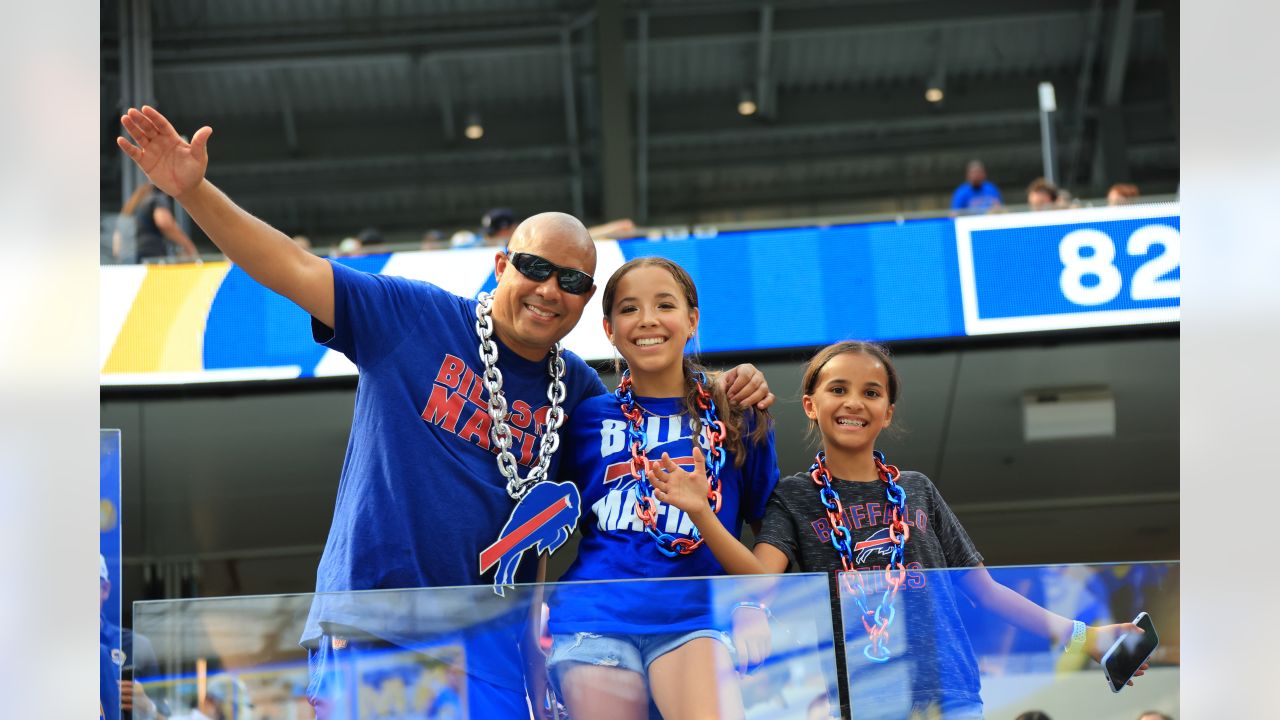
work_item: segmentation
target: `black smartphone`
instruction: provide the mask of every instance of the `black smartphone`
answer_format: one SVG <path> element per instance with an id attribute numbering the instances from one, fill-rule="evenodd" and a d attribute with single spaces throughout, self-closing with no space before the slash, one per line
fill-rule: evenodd
<path id="1" fill-rule="evenodd" d="M 1148 659 L 1159 644 L 1159 638 L 1155 626 L 1148 613 L 1141 611 L 1132 622 L 1143 630 L 1142 634 L 1126 633 L 1116 640 L 1103 657 L 1101 663 L 1108 682 L 1113 692 L 1118 693 Z"/>
<path id="2" fill-rule="evenodd" d="M 132 658 L 129 658 L 124 665 L 121 666 L 121 671 L 120 678 L 122 685 L 122 694 L 124 684 L 132 684 L 133 678 L 133 671 Z M 133 716 L 131 710 L 126 711 L 121 706 L 120 715 L 121 720 L 130 720 Z M 129 691 L 132 692 L 132 686 Z"/>

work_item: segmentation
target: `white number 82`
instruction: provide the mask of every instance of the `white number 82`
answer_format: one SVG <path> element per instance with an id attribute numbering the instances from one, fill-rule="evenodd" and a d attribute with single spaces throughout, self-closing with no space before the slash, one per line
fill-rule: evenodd
<path id="1" fill-rule="evenodd" d="M 1063 268 L 1058 282 L 1065 299 L 1077 305 L 1092 306 L 1107 303 L 1119 295 L 1123 286 L 1123 277 L 1114 263 L 1116 248 L 1111 236 L 1096 229 L 1080 229 L 1067 234 L 1061 241 L 1058 249 Z M 1128 239 L 1125 252 L 1132 257 L 1145 256 L 1153 245 L 1161 245 L 1164 251 L 1141 265 L 1134 274 L 1130 289 L 1130 298 L 1135 301 L 1174 298 L 1180 296 L 1180 278 L 1160 279 L 1180 265 L 1180 235 L 1178 230 L 1168 225 L 1154 224 L 1137 229 Z M 1099 282 L 1090 286 L 1083 285 L 1085 276 L 1095 276 Z M 1092 254 L 1085 256 L 1080 253 L 1086 248 L 1092 249 Z"/>

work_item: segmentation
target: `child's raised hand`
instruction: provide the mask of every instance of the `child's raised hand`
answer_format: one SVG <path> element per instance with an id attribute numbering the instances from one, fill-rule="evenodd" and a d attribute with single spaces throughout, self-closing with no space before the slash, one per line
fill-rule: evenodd
<path id="1" fill-rule="evenodd" d="M 693 473 L 682 468 L 664 452 L 659 461 L 651 465 L 650 479 L 655 489 L 655 498 L 659 501 L 675 507 L 691 515 L 697 515 L 704 511 L 711 511 L 707 496 L 709 486 L 705 471 L 704 457 L 699 447 L 695 445 L 693 449 Z"/>
<path id="2" fill-rule="evenodd" d="M 1097 662 L 1101 663 L 1102 658 L 1110 644 L 1123 634 L 1131 633 L 1140 635 L 1146 633 L 1142 628 L 1131 622 L 1086 628 L 1086 648 L 1089 655 Z M 1142 676 L 1149 667 L 1149 663 L 1144 662 L 1134 674 L 1134 678 Z M 1127 684 L 1132 687 L 1134 680 L 1130 679 Z"/>

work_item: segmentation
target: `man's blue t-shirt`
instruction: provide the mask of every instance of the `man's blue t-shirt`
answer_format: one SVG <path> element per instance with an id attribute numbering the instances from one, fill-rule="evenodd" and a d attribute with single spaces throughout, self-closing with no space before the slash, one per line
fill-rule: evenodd
<path id="1" fill-rule="evenodd" d="M 957 187 L 953 194 L 951 206 L 952 210 L 958 210 L 974 212 L 985 212 L 994 206 L 1002 203 L 1001 194 L 994 184 L 989 181 L 985 181 L 977 188 L 966 182 Z"/>
<path id="2" fill-rule="evenodd" d="M 561 581 L 578 581 L 610 579 L 704 577 L 726 574 L 706 544 L 687 556 L 666 557 L 635 515 L 638 485 L 630 472 L 631 453 L 626 434 L 626 421 L 612 392 L 583 400 L 568 424 L 562 479 L 576 482 L 582 497 L 583 514 L 578 526 L 583 534 L 577 556 Z M 706 587 L 700 583 L 635 583 L 569 586 L 558 588 L 549 604 L 551 633 L 664 633 L 715 627 Z M 721 474 L 722 505 L 717 517 L 732 534 L 739 535 L 743 522 L 761 519 L 779 475 L 772 429 L 759 445 L 744 437 L 746 451 L 742 467 L 735 467 L 733 454 L 727 454 Z M 665 453 L 688 470 L 692 465 L 692 429 L 680 398 L 635 398 L 644 411 L 647 455 L 654 462 Z M 657 500 L 657 530 L 681 537 L 689 536 L 694 526 L 686 514 Z"/>
<path id="3" fill-rule="evenodd" d="M 313 320 L 315 340 L 346 355 L 360 370 L 353 417 L 331 528 L 318 571 L 317 593 L 353 590 L 458 586 L 493 583 L 493 570 L 480 574 L 479 553 L 496 540 L 514 506 L 496 462 L 475 324 L 476 300 L 456 296 L 426 282 L 362 272 L 334 262 L 335 326 L 332 330 Z M 503 345 L 496 337 L 516 456 L 522 477 L 534 463 L 550 402 L 546 396 L 550 379 L 547 361 L 528 361 Z M 361 600 L 347 595 L 316 599 L 303 636 L 304 644 L 322 634 L 321 623 L 352 626 L 391 641 L 407 640 L 385 613 L 362 613 Z M 563 407 L 570 415 L 582 399 L 605 391 L 597 373 L 571 352 L 564 351 L 566 396 Z M 526 556 L 516 582 L 532 582 L 537 562 Z M 554 478 L 562 450 L 553 455 L 549 475 Z M 371 614 L 384 618 L 370 628 Z"/>

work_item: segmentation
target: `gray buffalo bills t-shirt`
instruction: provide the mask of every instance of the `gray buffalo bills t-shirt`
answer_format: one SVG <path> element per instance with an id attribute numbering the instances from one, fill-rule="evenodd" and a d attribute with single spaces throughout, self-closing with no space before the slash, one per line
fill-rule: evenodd
<path id="1" fill-rule="evenodd" d="M 920 572 L 927 569 L 974 567 L 984 559 L 932 482 L 922 473 L 904 470 L 897 481 L 906 492 L 907 517 L 910 533 L 905 550 L 906 579 L 893 602 L 888 662 L 873 662 L 863 651 L 869 643 L 855 596 L 842 582 L 842 610 L 851 706 L 860 718 L 871 709 L 898 717 L 931 705 L 947 710 L 981 705 L 977 663 L 956 606 L 958 599 L 952 583 L 956 573 Z M 803 572 L 839 572 L 844 570 L 839 554 L 830 542 L 831 525 L 811 475 L 804 473 L 782 478 L 771 497 L 757 542 L 774 546 Z M 865 609 L 873 613 L 880 606 L 887 588 L 883 571 L 893 547 L 888 532 L 893 513 L 882 481 L 858 482 L 836 479 L 832 481 L 843 507 L 843 524 L 850 530 L 854 564 L 862 573 Z M 882 618 L 891 612 L 885 606 Z"/>

